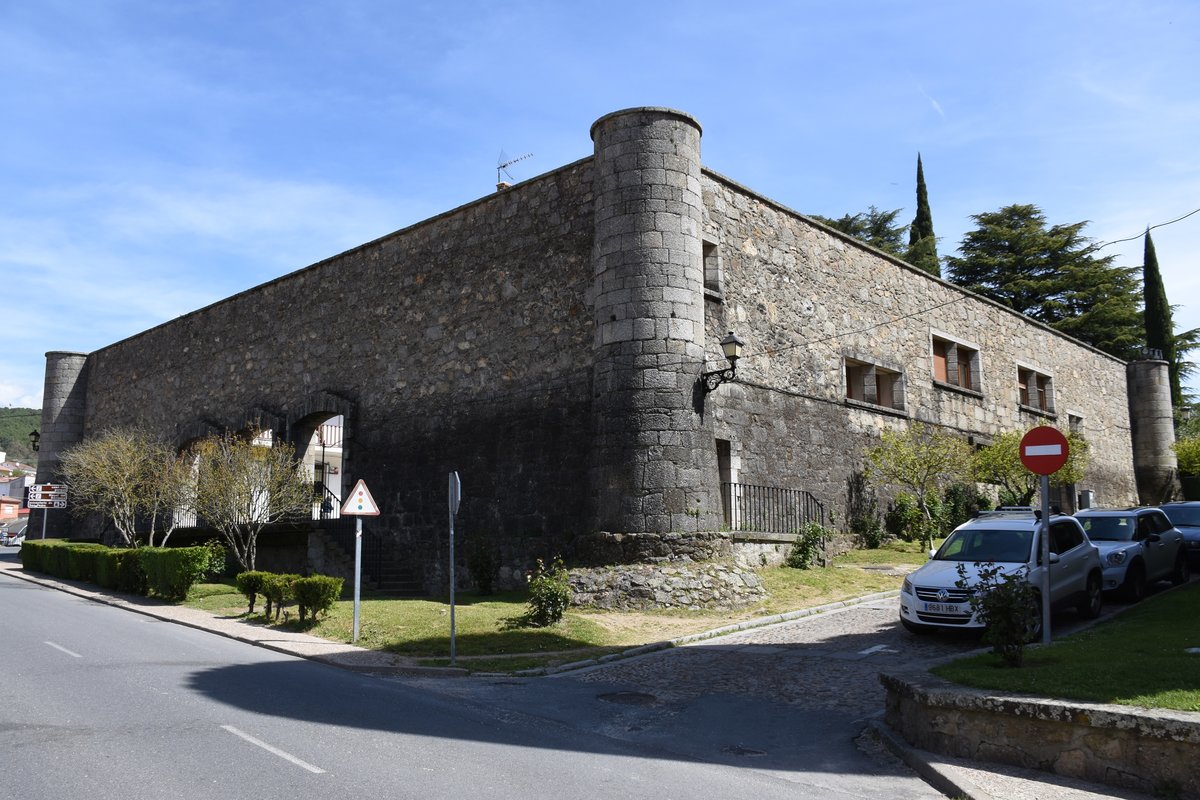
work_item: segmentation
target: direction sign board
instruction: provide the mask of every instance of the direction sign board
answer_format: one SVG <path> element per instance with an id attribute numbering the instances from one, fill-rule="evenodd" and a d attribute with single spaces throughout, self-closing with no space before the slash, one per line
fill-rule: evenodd
<path id="1" fill-rule="evenodd" d="M 63 509 L 67 508 L 67 502 L 65 499 L 57 500 L 38 500 L 30 499 L 28 503 L 28 508 L 33 510 L 42 509 Z"/>
<path id="2" fill-rule="evenodd" d="M 65 485 L 61 484 L 35 484 L 29 487 L 29 500 L 65 500 L 67 496 L 67 489 Z"/>
<path id="3" fill-rule="evenodd" d="M 366 486 L 365 481 L 360 479 L 348 497 L 341 510 L 342 515 L 377 516 L 381 513 L 378 507 Z"/>
<path id="4" fill-rule="evenodd" d="M 1055 473 L 1066 464 L 1069 454 L 1069 445 L 1065 436 L 1058 429 L 1048 426 L 1038 426 L 1026 433 L 1020 443 L 1020 456 L 1022 464 L 1033 473 L 1040 475 L 1049 475 Z"/>

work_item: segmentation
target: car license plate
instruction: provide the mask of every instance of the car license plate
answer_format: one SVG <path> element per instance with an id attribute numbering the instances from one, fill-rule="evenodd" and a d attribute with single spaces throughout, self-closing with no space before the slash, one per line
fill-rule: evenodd
<path id="1" fill-rule="evenodd" d="M 965 615 L 965 611 L 957 604 L 937 603 L 927 603 L 925 605 L 925 611 L 929 613 L 955 615 Z"/>

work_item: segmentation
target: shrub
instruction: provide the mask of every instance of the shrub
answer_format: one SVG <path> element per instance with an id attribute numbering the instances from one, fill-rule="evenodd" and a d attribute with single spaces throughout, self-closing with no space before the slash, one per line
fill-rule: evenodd
<path id="1" fill-rule="evenodd" d="M 318 613 L 328 611 L 340 596 L 344 582 L 344 578 L 319 575 L 308 577 L 303 577 L 296 580 L 293 585 L 295 598 L 299 608 L 300 621 L 305 621 L 306 611 L 311 613 L 312 620 L 316 620 Z"/>
<path id="2" fill-rule="evenodd" d="M 1179 439 L 1174 445 L 1180 474 L 1186 476 L 1200 475 L 1200 436 L 1195 436 Z"/>
<path id="3" fill-rule="evenodd" d="M 979 493 L 974 484 L 956 483 L 946 488 L 941 506 L 941 523 L 943 527 L 942 533 L 947 533 L 960 525 L 973 518 L 976 512 L 991 507 L 988 499 Z"/>
<path id="4" fill-rule="evenodd" d="M 118 572 L 120 560 L 119 551 L 115 549 L 108 549 L 99 555 L 96 566 L 95 582 L 100 586 L 107 589 L 116 589 L 118 584 Z"/>
<path id="5" fill-rule="evenodd" d="M 138 551 L 134 549 L 116 549 L 117 559 L 117 590 L 122 592 L 143 595 L 149 592 L 146 574 L 143 568 Z"/>
<path id="6" fill-rule="evenodd" d="M 67 563 L 67 577 L 77 581 L 96 582 L 99 561 L 101 554 L 110 549 L 102 545 L 96 544 L 84 544 L 72 543 L 65 548 Z"/>
<path id="7" fill-rule="evenodd" d="M 201 579 L 208 567 L 209 551 L 204 547 L 165 548 L 161 547 L 143 547 L 136 550 L 150 592 L 170 602 L 177 602 L 183 600 L 192 586 Z"/>
<path id="8" fill-rule="evenodd" d="M 209 560 L 205 575 L 205 578 L 218 579 L 226 572 L 228 551 L 225 545 L 215 538 L 211 538 L 202 545 L 209 550 Z"/>
<path id="9" fill-rule="evenodd" d="M 266 601 L 264 615 L 269 618 L 274 614 L 274 619 L 278 619 L 282 611 L 282 607 L 294 601 L 294 584 L 301 576 L 293 574 L 285 574 L 265 573 L 261 589 Z"/>
<path id="10" fill-rule="evenodd" d="M 545 627 L 556 623 L 561 620 L 570 604 L 572 594 L 569 582 L 569 576 L 560 557 L 555 557 L 547 568 L 542 559 L 537 559 L 535 569 L 528 576 L 529 590 L 530 594 L 526 619 L 529 624 L 536 627 Z"/>
<path id="11" fill-rule="evenodd" d="M 822 541 L 832 532 L 819 523 L 815 522 L 808 522 L 802 527 L 784 560 L 786 566 L 798 569 L 806 569 L 812 565 L 821 548 Z"/>
<path id="12" fill-rule="evenodd" d="M 52 575 L 58 575 L 54 570 L 56 559 L 55 552 L 70 545 L 66 540 L 56 539 L 45 539 L 31 540 L 27 539 L 21 548 L 19 552 L 23 568 Z M 65 567 L 65 553 L 63 553 L 63 561 Z"/>
<path id="13" fill-rule="evenodd" d="M 477 544 L 469 550 L 467 561 L 468 571 L 480 594 L 485 595 L 491 595 L 494 590 L 494 579 L 498 568 L 497 559 L 494 551 L 485 544 Z"/>
<path id="14" fill-rule="evenodd" d="M 858 538 L 859 542 L 868 549 L 876 549 L 882 545 L 884 538 L 884 530 L 878 508 L 878 500 L 863 471 L 854 471 L 847 478 L 847 519 L 849 531 Z"/>
<path id="15" fill-rule="evenodd" d="M 970 604 L 979 621 L 986 626 L 982 640 L 992 646 L 992 652 L 1000 656 L 1006 666 L 1021 667 L 1025 646 L 1040 629 L 1041 616 L 1037 590 L 1029 583 L 1027 566 L 1012 572 L 1005 572 L 991 561 L 978 564 L 978 581 L 968 583 L 964 564 L 960 563 L 957 567 L 959 578 L 955 585 L 965 589 L 974 588 Z"/>
<path id="16" fill-rule="evenodd" d="M 248 599 L 248 613 L 253 614 L 257 595 L 262 592 L 263 584 L 269 573 L 261 571 L 246 571 L 238 574 L 235 579 L 236 589 Z"/>

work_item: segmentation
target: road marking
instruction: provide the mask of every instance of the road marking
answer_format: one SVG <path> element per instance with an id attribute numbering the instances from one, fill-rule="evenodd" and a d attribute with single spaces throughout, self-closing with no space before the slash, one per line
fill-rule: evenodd
<path id="1" fill-rule="evenodd" d="M 868 655 L 880 652 L 899 652 L 883 644 L 879 644 L 859 652 L 860 655 Z"/>
<path id="2" fill-rule="evenodd" d="M 50 641 L 46 641 L 43 643 L 70 656 L 77 658 L 82 658 L 82 656 L 72 651 Z"/>
<path id="3" fill-rule="evenodd" d="M 230 725 L 223 725 L 222 728 L 248 742 L 315 774 L 324 774 L 325 771 L 266 743 Z"/>

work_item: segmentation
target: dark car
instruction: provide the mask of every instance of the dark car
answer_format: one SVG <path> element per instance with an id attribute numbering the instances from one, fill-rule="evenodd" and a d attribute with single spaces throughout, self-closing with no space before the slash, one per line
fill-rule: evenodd
<path id="1" fill-rule="evenodd" d="M 1185 540 L 1185 546 L 1190 558 L 1193 563 L 1200 563 L 1200 501 L 1181 501 L 1162 504 L 1160 508 L 1183 535 Z"/>

